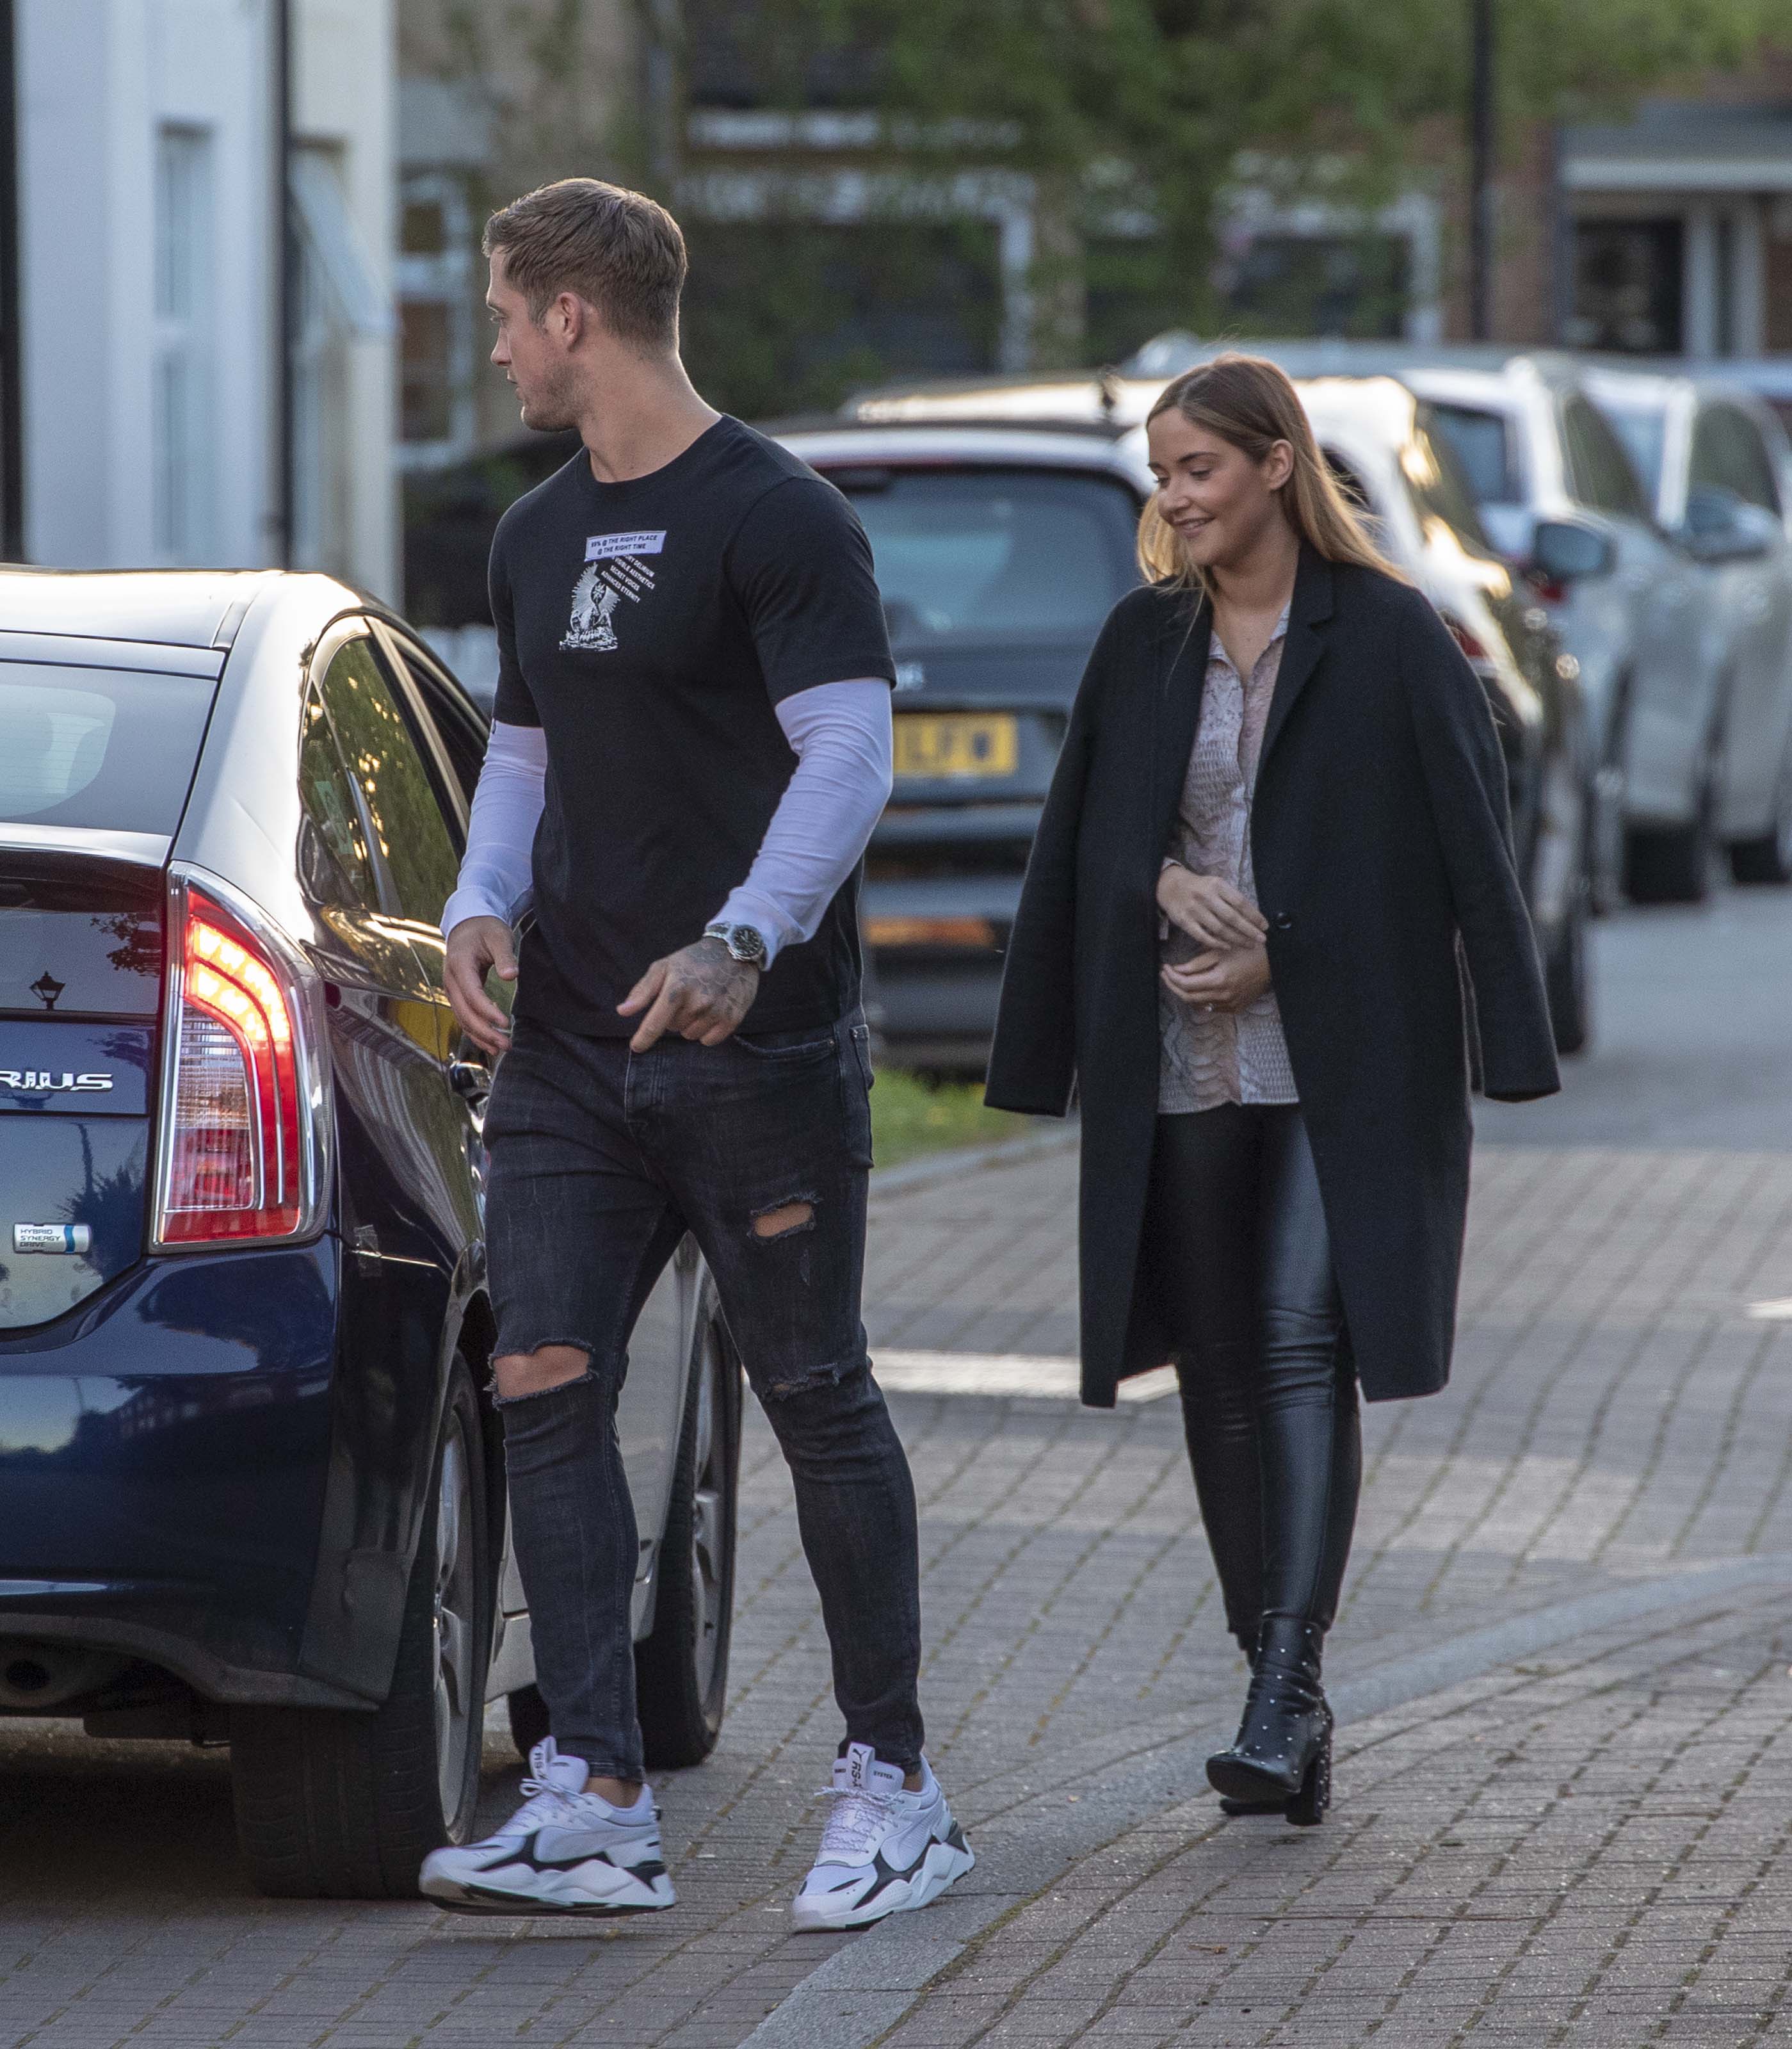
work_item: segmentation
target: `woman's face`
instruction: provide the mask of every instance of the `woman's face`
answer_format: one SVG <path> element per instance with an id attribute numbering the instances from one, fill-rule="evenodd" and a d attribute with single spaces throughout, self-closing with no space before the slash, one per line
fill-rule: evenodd
<path id="1" fill-rule="evenodd" d="M 1292 472 L 1293 452 L 1289 442 L 1278 440 L 1260 462 L 1207 427 L 1195 424 L 1172 406 L 1151 420 L 1147 429 L 1150 468 L 1158 483 L 1156 508 L 1180 538 L 1193 565 L 1224 571 L 1242 566 L 1286 519 L 1277 491 Z"/>

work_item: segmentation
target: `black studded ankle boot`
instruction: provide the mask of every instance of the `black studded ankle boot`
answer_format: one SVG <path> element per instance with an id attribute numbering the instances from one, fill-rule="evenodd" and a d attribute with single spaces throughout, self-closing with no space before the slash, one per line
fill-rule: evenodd
<path id="1" fill-rule="evenodd" d="M 1265 1619 L 1239 1732 L 1232 1748 L 1208 1758 L 1207 1774 L 1229 1814 L 1281 1810 L 1296 1825 L 1313 1825 L 1322 1821 L 1329 1802 L 1332 1717 L 1320 1681 L 1324 1630 L 1315 1623 L 1281 1615 Z"/>

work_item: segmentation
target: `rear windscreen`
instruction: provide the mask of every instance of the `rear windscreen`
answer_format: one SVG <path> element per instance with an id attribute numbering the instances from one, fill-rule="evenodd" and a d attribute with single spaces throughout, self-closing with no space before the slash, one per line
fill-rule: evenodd
<path id="1" fill-rule="evenodd" d="M 893 641 L 903 647 L 1093 639 L 1114 603 L 1138 580 L 1133 556 L 1138 502 L 1122 484 L 1069 472 L 1005 470 L 883 470 L 869 468 L 834 472 L 833 479 L 851 500 L 870 539 Z"/>
<path id="2" fill-rule="evenodd" d="M 180 822 L 216 686 L 211 680 L 189 677 L 37 663 L 0 663 L 0 822 L 171 834 Z"/>
<path id="3" fill-rule="evenodd" d="M 1502 414 L 1456 405 L 1439 404 L 1429 409 L 1432 423 L 1453 452 L 1478 505 L 1518 504 L 1524 498 L 1512 465 L 1506 422 Z"/>

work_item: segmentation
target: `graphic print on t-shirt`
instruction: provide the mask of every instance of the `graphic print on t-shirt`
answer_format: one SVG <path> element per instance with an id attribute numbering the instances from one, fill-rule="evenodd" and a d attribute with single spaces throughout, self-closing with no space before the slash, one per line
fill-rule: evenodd
<path id="1" fill-rule="evenodd" d="M 612 652 L 620 645 L 613 622 L 617 606 L 625 598 L 635 603 L 655 587 L 654 573 L 637 558 L 662 552 L 667 533 L 663 530 L 588 536 L 585 550 L 586 562 L 573 585 L 569 627 L 559 645 L 565 650 Z"/>

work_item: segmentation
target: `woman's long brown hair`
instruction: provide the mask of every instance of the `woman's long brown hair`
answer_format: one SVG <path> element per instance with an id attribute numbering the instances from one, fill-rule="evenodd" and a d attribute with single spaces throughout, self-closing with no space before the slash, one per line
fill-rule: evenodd
<path id="1" fill-rule="evenodd" d="M 1192 424 L 1206 428 L 1261 463 L 1277 440 L 1288 442 L 1293 451 L 1293 468 L 1279 493 L 1285 513 L 1298 537 L 1328 561 L 1355 564 L 1404 581 L 1409 581 L 1378 546 L 1322 454 L 1293 384 L 1281 367 L 1265 359 L 1231 352 L 1179 375 L 1165 387 L 1152 407 L 1146 422 L 1173 407 Z M 1147 578 L 1208 595 L 1207 581 L 1160 511 L 1155 493 L 1141 514 L 1137 544 L 1139 566 Z"/>

